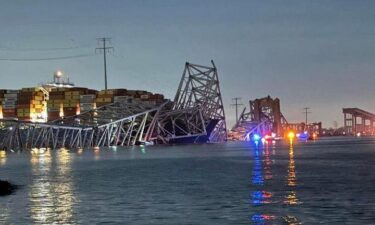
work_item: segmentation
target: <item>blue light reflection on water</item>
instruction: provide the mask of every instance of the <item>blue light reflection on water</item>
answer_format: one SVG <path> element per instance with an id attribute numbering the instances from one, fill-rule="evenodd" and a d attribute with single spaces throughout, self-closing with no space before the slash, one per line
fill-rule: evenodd
<path id="1" fill-rule="evenodd" d="M 254 167 L 253 169 L 252 182 L 255 185 L 263 185 L 264 181 L 263 176 L 262 166 L 261 155 L 262 154 L 259 145 L 256 145 L 253 151 Z"/>
<path id="2" fill-rule="evenodd" d="M 253 190 L 251 196 L 251 202 L 253 206 L 258 207 L 267 204 L 271 203 L 272 193 L 265 191 L 263 185 L 264 187 L 265 180 L 264 173 L 267 173 L 267 179 L 272 178 L 272 174 L 270 171 L 271 167 L 269 159 L 268 141 L 260 143 L 256 143 L 253 147 L 253 159 L 252 184 Z M 275 216 L 268 214 L 265 212 L 261 212 L 257 209 L 258 212 L 250 216 L 250 220 L 255 224 L 265 224 L 270 222 L 268 221 L 274 220 Z M 263 161 L 263 152 L 267 157 L 264 163 Z M 263 163 L 266 166 L 263 169 Z"/>
<path id="3" fill-rule="evenodd" d="M 252 146 L 253 158 L 252 185 L 251 202 L 254 207 L 257 207 L 256 212 L 249 217 L 254 224 L 271 224 L 277 221 L 289 224 L 300 224 L 299 220 L 295 216 L 288 214 L 284 216 L 279 216 L 279 218 L 267 210 L 269 208 L 262 208 L 263 205 L 273 204 L 282 207 L 290 207 L 297 204 L 301 204 L 297 196 L 297 181 L 294 154 L 294 144 L 291 138 L 289 142 L 288 155 L 289 155 L 287 173 L 285 177 L 287 190 L 285 190 L 285 198 L 282 202 L 273 198 L 274 193 L 266 189 L 271 187 L 269 187 L 266 182 L 271 182 L 273 178 L 272 169 L 272 162 L 269 148 L 271 144 L 273 149 L 273 154 L 275 154 L 275 142 L 267 141 L 260 145 L 256 143 Z"/>

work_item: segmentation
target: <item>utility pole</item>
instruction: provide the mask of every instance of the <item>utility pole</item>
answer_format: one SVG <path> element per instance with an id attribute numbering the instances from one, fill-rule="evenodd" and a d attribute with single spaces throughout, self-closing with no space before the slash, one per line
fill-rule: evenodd
<path id="1" fill-rule="evenodd" d="M 107 51 L 108 53 L 112 50 L 113 52 L 114 48 L 110 46 L 107 46 L 107 43 L 110 44 L 111 38 L 108 38 L 104 37 L 102 38 L 97 38 L 97 39 L 100 44 L 100 42 L 102 43 L 102 47 L 99 47 L 95 49 L 95 52 L 100 51 L 98 52 L 103 52 L 104 60 L 104 70 L 105 86 L 105 90 L 107 90 L 107 73 L 106 58 Z"/>
<path id="2" fill-rule="evenodd" d="M 303 113 L 305 114 L 305 125 L 307 128 L 307 124 L 308 120 L 307 121 L 308 117 L 308 114 L 313 113 L 309 111 L 310 108 L 309 107 L 305 107 L 304 109 L 303 107 L 304 111 Z"/>
<path id="3" fill-rule="evenodd" d="M 231 99 L 236 102 L 235 103 L 230 105 L 237 107 L 235 108 L 236 110 L 236 123 L 238 123 L 238 106 L 243 105 L 242 103 L 238 103 L 239 99 L 240 100 L 242 99 L 240 97 L 236 97 Z"/>

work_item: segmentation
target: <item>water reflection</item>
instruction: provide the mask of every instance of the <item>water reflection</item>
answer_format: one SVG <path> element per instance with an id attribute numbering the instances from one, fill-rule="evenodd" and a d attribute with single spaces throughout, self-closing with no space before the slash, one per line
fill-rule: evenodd
<path id="1" fill-rule="evenodd" d="M 101 148 L 97 147 L 92 148 L 94 149 L 94 160 L 98 161 L 99 159 L 100 161 L 100 149 Z"/>
<path id="2" fill-rule="evenodd" d="M 57 204 L 59 207 L 58 209 L 59 213 L 58 217 L 58 221 L 73 221 L 73 210 L 72 208 L 75 201 L 73 193 L 73 184 L 71 172 L 72 172 L 71 164 L 72 162 L 71 155 L 67 149 L 62 149 L 57 152 L 57 164 L 58 174 L 57 178 L 60 182 L 57 184 L 55 184 L 55 192 L 57 195 Z"/>
<path id="3" fill-rule="evenodd" d="M 253 151 L 253 159 L 252 182 L 251 203 L 254 207 L 255 213 L 250 218 L 253 224 L 271 224 L 280 222 L 286 224 L 300 224 L 297 218 L 292 215 L 289 215 L 290 209 L 284 206 L 293 206 L 300 204 L 297 194 L 297 187 L 298 183 L 296 174 L 296 170 L 294 152 L 294 147 L 292 139 L 289 144 L 288 153 L 288 165 L 287 169 L 285 190 L 281 190 L 281 193 L 269 191 L 275 186 L 275 182 L 279 183 L 280 181 L 276 175 L 276 180 L 274 180 L 274 175 L 272 170 L 274 162 L 272 158 L 275 158 L 276 148 L 275 143 L 269 142 L 265 142 L 260 145 L 255 145 Z M 279 217 L 271 211 L 268 211 L 275 207 L 270 207 L 270 204 L 282 204 L 283 206 L 279 206 L 281 211 L 286 210 L 286 214 L 282 213 Z"/>
<path id="4" fill-rule="evenodd" d="M 144 145 L 140 145 L 140 149 L 142 154 L 146 154 L 146 150 Z"/>
<path id="5" fill-rule="evenodd" d="M 8 224 L 7 220 L 8 222 L 9 220 L 9 210 L 5 204 L 7 203 L 0 203 L 0 220 L 1 224 Z"/>
<path id="6" fill-rule="evenodd" d="M 295 168 L 294 153 L 293 144 L 291 141 L 289 149 L 289 155 L 288 172 L 287 185 L 290 187 L 295 187 L 297 184 L 297 182 Z"/>
<path id="7" fill-rule="evenodd" d="M 264 184 L 262 163 L 261 156 L 261 152 L 258 145 L 256 145 L 256 147 L 253 152 L 254 160 L 254 165 L 252 175 L 252 183 L 255 185 L 262 185 Z"/>
<path id="8" fill-rule="evenodd" d="M 2 150 L 0 150 L 0 166 L 5 165 L 7 160 L 7 155 L 6 151 Z"/>
<path id="9" fill-rule="evenodd" d="M 35 223 L 46 223 L 51 220 L 47 217 L 52 217 L 53 203 L 53 196 L 50 195 L 51 185 L 49 181 L 48 176 L 50 172 L 52 160 L 51 159 L 51 152 L 47 149 L 45 153 L 39 152 L 39 149 L 33 149 L 31 152 L 31 161 L 33 180 L 30 191 L 29 195 L 31 203 L 30 212 L 31 210 L 31 216 Z"/>
<path id="10" fill-rule="evenodd" d="M 297 183 L 296 170 L 295 166 L 294 153 L 294 148 L 293 141 L 291 138 L 289 145 L 289 158 L 287 174 L 287 187 L 290 189 L 286 191 L 286 195 L 284 199 L 283 203 L 287 205 L 292 206 L 296 205 L 300 203 L 297 196 L 297 190 L 296 192 Z M 296 225 L 301 224 L 296 217 L 291 215 L 288 215 L 283 217 L 284 223 L 285 223 L 289 225 Z"/>
<path id="11" fill-rule="evenodd" d="M 269 142 L 266 142 L 264 153 L 264 171 L 265 175 L 264 178 L 265 180 L 269 180 L 273 178 L 272 172 L 271 170 L 272 162 L 270 158 L 269 146 Z"/>
<path id="12" fill-rule="evenodd" d="M 79 148 L 78 150 L 77 148 L 77 155 L 82 155 L 83 153 L 83 148 Z"/>
<path id="13" fill-rule="evenodd" d="M 256 214 L 252 216 L 251 219 L 254 224 L 271 224 L 270 221 L 275 219 L 275 216 L 266 214 Z"/>
<path id="14" fill-rule="evenodd" d="M 289 151 L 289 159 L 288 168 L 287 173 L 288 171 L 287 180 L 287 186 L 291 188 L 287 192 L 287 194 L 285 198 L 284 203 L 288 205 L 295 205 L 299 203 L 299 202 L 295 188 L 297 186 L 297 182 L 295 166 L 294 153 L 293 142 L 294 141 L 290 140 Z"/>
<path id="15" fill-rule="evenodd" d="M 252 194 L 252 201 L 253 205 L 259 205 L 271 203 L 271 201 L 272 193 L 265 191 L 253 191 Z"/>
<path id="16" fill-rule="evenodd" d="M 270 157 L 269 146 L 269 142 L 264 142 L 263 145 L 256 144 L 253 153 L 253 160 L 252 183 L 254 187 L 255 191 L 251 191 L 251 203 L 253 206 L 260 207 L 264 205 L 272 203 L 273 193 L 265 190 L 265 182 L 272 179 L 273 177 L 271 168 L 272 164 Z M 253 223 L 258 224 L 266 224 L 275 219 L 274 215 L 263 213 L 257 213 L 253 214 L 250 218 Z M 264 154 L 264 160 L 261 158 Z"/>
<path id="17" fill-rule="evenodd" d="M 69 224 L 74 223 L 73 212 L 72 207 L 75 201 L 73 193 L 71 169 L 71 156 L 67 149 L 56 150 L 56 157 L 52 157 L 50 149 L 43 151 L 35 149 L 31 155 L 31 160 L 33 179 L 29 195 L 31 204 L 30 210 L 31 216 L 35 224 L 50 224 L 54 223 Z"/>
<path id="18" fill-rule="evenodd" d="M 298 221 L 298 220 L 295 216 L 291 216 L 290 215 L 283 217 L 284 223 L 284 224 L 291 225 L 298 225 L 302 224 L 302 223 Z"/>

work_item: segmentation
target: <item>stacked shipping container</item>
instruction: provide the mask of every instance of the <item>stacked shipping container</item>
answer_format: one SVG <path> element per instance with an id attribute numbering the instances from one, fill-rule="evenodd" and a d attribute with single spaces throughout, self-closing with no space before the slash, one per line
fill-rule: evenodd
<path id="1" fill-rule="evenodd" d="M 96 96 L 97 91 L 86 88 L 74 87 L 76 88 L 56 88 L 51 90 L 49 95 L 48 108 L 48 119 L 49 121 L 58 119 L 62 117 L 66 117 L 73 116 L 78 114 L 82 111 L 81 106 L 81 99 L 84 112 L 90 109 L 89 105 L 84 104 L 89 103 L 94 104 L 95 94 Z M 91 102 L 90 99 L 94 99 Z"/>
<path id="2" fill-rule="evenodd" d="M 116 102 L 129 103 L 147 103 L 153 105 L 161 104 L 164 100 L 164 96 L 160 94 L 153 94 L 147 91 L 119 89 L 113 89 L 98 91 L 85 88 L 75 87 L 73 88 L 53 88 L 49 90 L 49 99 L 47 100 L 40 88 L 24 88 L 20 91 L 16 90 L 0 90 L 0 118 L 18 118 L 21 120 L 32 120 L 47 112 L 48 117 L 48 121 L 59 119 L 62 117 L 74 116 L 82 112 L 92 110 L 92 109 Z"/>
<path id="3" fill-rule="evenodd" d="M 143 92 L 140 96 L 140 98 L 142 102 L 146 102 L 150 104 L 155 105 L 162 103 L 164 100 L 164 96 L 160 94 L 144 93 Z"/>
<path id="4" fill-rule="evenodd" d="M 96 106 L 99 107 L 112 103 L 113 103 L 114 98 L 115 96 L 119 96 L 126 95 L 127 91 L 126 89 L 109 89 L 107 90 L 103 90 L 99 91 L 99 92 L 96 99 Z"/>
<path id="5" fill-rule="evenodd" d="M 18 90 L 6 90 L 3 97 L 2 106 L 3 117 L 6 118 L 13 118 L 17 117 L 16 106 L 18 98 Z"/>
<path id="6" fill-rule="evenodd" d="M 65 88 L 53 88 L 49 93 L 49 99 L 47 104 L 48 114 L 48 121 L 50 121 L 58 119 L 63 116 L 63 108 L 65 97 Z"/>
<path id="7" fill-rule="evenodd" d="M 81 95 L 80 98 L 80 112 L 89 111 L 95 108 L 96 106 L 95 101 L 96 95 L 94 94 L 89 94 L 85 95 Z"/>
<path id="8" fill-rule="evenodd" d="M 80 96 L 86 94 L 86 90 L 88 89 L 80 88 L 71 88 L 66 91 L 65 92 L 65 97 L 63 107 L 63 113 L 64 117 L 74 116 L 75 115 L 79 114 L 80 110 L 79 108 L 80 100 Z"/>
<path id="9" fill-rule="evenodd" d="M 7 92 L 4 90 L 0 90 L 0 119 L 4 118 L 3 117 L 3 108 L 2 103 L 4 100 L 4 94 Z"/>
<path id="10" fill-rule="evenodd" d="M 32 121 L 34 121 L 38 119 L 38 118 L 42 118 L 44 113 L 46 110 L 46 103 L 44 93 L 39 89 L 41 88 L 24 88 L 19 92 L 18 96 L 17 109 L 17 118 L 21 120 Z"/>
<path id="11" fill-rule="evenodd" d="M 115 102 L 130 103 L 135 103 L 142 102 L 150 104 L 155 105 L 162 103 L 164 100 L 164 96 L 160 94 L 153 94 L 149 92 L 140 90 L 136 90 L 116 89 L 112 89 L 108 90 L 104 90 L 100 91 L 96 99 L 97 107 Z"/>

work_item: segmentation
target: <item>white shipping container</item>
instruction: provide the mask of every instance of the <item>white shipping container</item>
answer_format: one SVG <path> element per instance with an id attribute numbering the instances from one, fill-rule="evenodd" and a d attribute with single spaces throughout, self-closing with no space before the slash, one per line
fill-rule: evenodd
<path id="1" fill-rule="evenodd" d="M 131 103 L 133 98 L 132 96 L 115 96 L 114 98 L 114 102 L 117 103 L 117 102 L 120 103 Z"/>
<path id="2" fill-rule="evenodd" d="M 89 103 L 94 102 L 94 101 L 96 97 L 95 95 L 80 95 L 80 101 L 84 103 Z"/>
<path id="3" fill-rule="evenodd" d="M 95 105 L 92 103 L 80 103 L 80 107 L 92 107 Z"/>
<path id="4" fill-rule="evenodd" d="M 6 90 L 6 93 L 11 94 L 18 94 L 19 92 L 19 90 Z"/>
<path id="5" fill-rule="evenodd" d="M 129 99 L 125 100 L 115 100 L 114 103 L 132 103 L 133 101 L 133 99 Z"/>
<path id="6" fill-rule="evenodd" d="M 11 100 L 5 99 L 7 100 L 2 101 L 2 104 L 5 105 L 16 105 L 17 101 Z"/>
<path id="7" fill-rule="evenodd" d="M 80 95 L 80 99 L 86 98 L 90 98 L 93 99 L 97 96 L 93 95 Z"/>
<path id="8" fill-rule="evenodd" d="M 133 99 L 133 96 L 114 96 L 114 100 L 120 100 Z"/>
<path id="9" fill-rule="evenodd" d="M 93 110 L 93 107 L 89 108 L 91 107 L 88 108 L 84 107 L 85 108 L 80 108 L 81 112 Z"/>
<path id="10" fill-rule="evenodd" d="M 15 109 L 16 107 L 16 105 L 3 105 L 2 108 L 5 109 Z"/>
<path id="11" fill-rule="evenodd" d="M 8 99 L 7 97 L 5 100 L 4 98 L 4 101 L 17 103 L 17 99 L 11 98 Z"/>
<path id="12" fill-rule="evenodd" d="M 94 103 L 94 99 L 80 99 L 80 103 L 85 103 L 90 104 Z"/>
<path id="13" fill-rule="evenodd" d="M 89 111 L 94 109 L 94 107 L 92 106 L 87 106 L 83 107 L 80 107 L 81 112 L 85 111 Z"/>
<path id="14" fill-rule="evenodd" d="M 17 102 L 18 99 L 16 98 L 7 98 L 3 99 L 6 101 L 10 101 Z"/>
<path id="15" fill-rule="evenodd" d="M 81 102 L 80 107 L 94 107 L 94 104 L 92 103 L 82 103 Z"/>
<path id="16" fill-rule="evenodd" d="M 18 94 L 16 93 L 6 93 L 8 94 L 4 94 L 4 98 L 17 98 L 18 96 Z"/>
<path id="17" fill-rule="evenodd" d="M 143 99 L 149 99 L 149 95 L 147 94 L 145 95 L 141 95 L 140 98 Z"/>

